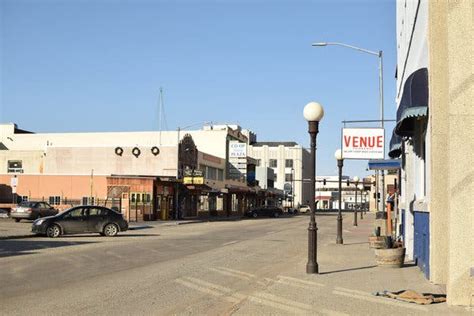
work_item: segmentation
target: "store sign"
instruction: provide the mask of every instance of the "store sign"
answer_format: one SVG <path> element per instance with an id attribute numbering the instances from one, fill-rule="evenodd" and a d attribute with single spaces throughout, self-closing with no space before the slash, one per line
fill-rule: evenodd
<path id="1" fill-rule="evenodd" d="M 183 184 L 204 184 L 204 178 L 202 177 L 184 177 L 183 180 Z"/>
<path id="2" fill-rule="evenodd" d="M 344 128 L 342 131 L 342 155 L 344 159 L 384 159 L 384 129 L 380 128 Z"/>
<path id="3" fill-rule="evenodd" d="M 229 143 L 229 158 L 246 158 L 247 156 L 247 144 L 245 143 L 241 143 L 236 141 L 232 141 L 230 142 Z"/>

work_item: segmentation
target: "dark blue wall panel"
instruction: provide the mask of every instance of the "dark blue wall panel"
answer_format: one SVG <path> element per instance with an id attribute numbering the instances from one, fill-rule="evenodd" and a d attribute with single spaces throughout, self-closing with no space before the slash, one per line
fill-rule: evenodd
<path id="1" fill-rule="evenodd" d="M 424 273 L 425 277 L 429 279 L 429 260 L 430 256 L 429 251 L 429 241 L 430 237 L 429 222 L 429 213 L 423 212 L 414 212 L 414 256 L 417 264 Z"/>

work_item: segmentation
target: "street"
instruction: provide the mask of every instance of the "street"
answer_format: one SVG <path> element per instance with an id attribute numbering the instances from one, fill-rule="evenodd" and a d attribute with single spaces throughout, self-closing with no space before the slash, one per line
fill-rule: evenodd
<path id="1" fill-rule="evenodd" d="M 354 228 L 350 221 L 350 214 L 345 215 L 344 246 L 335 245 L 335 214 L 318 215 L 318 249 L 319 275 L 306 275 L 308 216 L 304 216 L 221 222 L 207 222 L 175 226 L 152 227 L 131 231 L 114 238 L 107 238 L 96 235 L 64 237 L 53 239 L 39 237 L 22 239 L 0 240 L 0 303 L 3 315 L 59 315 L 64 314 L 87 315 L 100 314 L 139 315 L 202 314 L 211 315 L 314 314 L 335 315 L 402 314 L 413 315 L 423 313 L 445 314 L 450 312 L 467 313 L 463 308 L 449 308 L 444 304 L 421 306 L 373 296 L 372 292 L 387 290 L 394 291 L 408 288 L 433 293 L 441 290 L 424 279 L 415 266 L 398 269 L 383 269 L 375 266 L 372 250 L 368 249 L 367 238 L 372 228 L 373 216 L 369 215 Z"/>

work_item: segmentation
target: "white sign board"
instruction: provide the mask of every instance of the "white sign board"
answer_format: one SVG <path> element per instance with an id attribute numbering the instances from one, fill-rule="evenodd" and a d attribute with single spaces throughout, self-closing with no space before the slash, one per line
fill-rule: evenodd
<path id="1" fill-rule="evenodd" d="M 245 143 L 241 143 L 236 141 L 232 141 L 230 142 L 229 143 L 229 158 L 243 158 L 247 157 L 247 144 Z"/>
<path id="2" fill-rule="evenodd" d="M 384 129 L 380 128 L 343 128 L 342 133 L 342 155 L 344 159 L 384 159 Z"/>
<path id="3" fill-rule="evenodd" d="M 16 177 L 12 177 L 11 180 L 11 187 L 15 187 L 18 186 L 18 178 Z"/>

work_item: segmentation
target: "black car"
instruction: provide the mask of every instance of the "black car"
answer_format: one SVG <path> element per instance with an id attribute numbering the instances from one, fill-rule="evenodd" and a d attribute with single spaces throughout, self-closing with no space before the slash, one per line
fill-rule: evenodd
<path id="1" fill-rule="evenodd" d="M 69 209 L 57 215 L 41 218 L 34 221 L 32 227 L 32 232 L 54 238 L 64 234 L 99 233 L 104 236 L 115 236 L 118 232 L 128 230 L 128 224 L 121 214 L 113 210 L 104 207 L 96 206 L 78 206 Z"/>
<path id="2" fill-rule="evenodd" d="M 245 214 L 246 216 L 256 218 L 260 216 L 278 217 L 282 215 L 283 215 L 283 211 L 281 208 L 274 206 L 261 206 L 263 207 L 259 207 L 248 210 Z"/>

